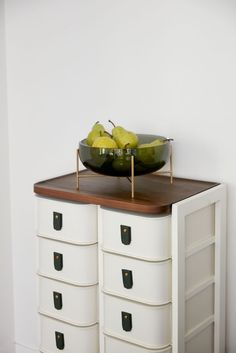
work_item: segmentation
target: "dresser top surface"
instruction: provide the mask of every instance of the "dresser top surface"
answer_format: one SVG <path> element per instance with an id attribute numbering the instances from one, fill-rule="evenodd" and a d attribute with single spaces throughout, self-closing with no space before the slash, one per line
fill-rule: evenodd
<path id="1" fill-rule="evenodd" d="M 170 177 L 152 174 L 135 177 L 134 188 L 134 199 L 131 198 L 131 184 L 127 178 L 123 178 L 103 176 L 85 170 L 80 172 L 79 185 L 79 189 L 77 189 L 77 182 L 76 173 L 72 173 L 43 181 L 34 184 L 34 191 L 37 195 L 68 201 L 81 202 L 99 205 L 106 207 L 139 213 L 156 214 L 167 214 L 171 212 L 171 206 L 175 203 L 204 191 L 219 184 L 215 182 L 212 182 L 179 178 L 173 178 L 173 184 L 170 183 Z"/>

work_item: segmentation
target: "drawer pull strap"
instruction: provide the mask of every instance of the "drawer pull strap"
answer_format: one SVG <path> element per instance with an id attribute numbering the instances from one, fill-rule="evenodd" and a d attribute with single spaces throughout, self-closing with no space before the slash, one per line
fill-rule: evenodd
<path id="1" fill-rule="evenodd" d="M 53 212 L 53 228 L 58 231 L 62 229 L 62 214 L 57 212 Z"/>
<path id="2" fill-rule="evenodd" d="M 132 272 L 131 270 L 123 269 L 122 270 L 122 274 L 123 284 L 126 289 L 131 289 L 133 286 L 133 279 Z"/>
<path id="3" fill-rule="evenodd" d="M 59 350 L 63 350 L 65 346 L 64 339 L 64 334 L 60 332 L 55 331 L 56 346 Z"/>
<path id="4" fill-rule="evenodd" d="M 125 312 L 121 312 L 122 323 L 122 327 L 124 331 L 131 331 L 132 329 L 132 314 L 130 313 Z"/>
<path id="5" fill-rule="evenodd" d="M 60 271 L 62 270 L 63 266 L 63 255 L 60 253 L 55 252 L 53 253 L 54 255 L 54 266 L 55 270 Z"/>
<path id="6" fill-rule="evenodd" d="M 131 227 L 129 226 L 124 225 L 120 225 L 121 238 L 121 242 L 125 245 L 129 245 L 131 242 Z"/>
<path id="7" fill-rule="evenodd" d="M 61 310 L 62 308 L 62 294 L 58 292 L 56 292 L 54 290 L 53 294 L 54 308 L 58 310 Z"/>

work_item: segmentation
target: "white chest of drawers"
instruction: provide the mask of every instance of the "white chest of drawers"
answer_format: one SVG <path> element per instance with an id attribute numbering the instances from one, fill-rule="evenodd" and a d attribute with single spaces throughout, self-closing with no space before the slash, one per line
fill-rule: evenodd
<path id="1" fill-rule="evenodd" d="M 133 200 L 129 200 L 129 186 L 126 187 L 126 181 L 113 178 L 86 178 L 81 184 L 80 190 L 76 190 L 75 176 L 73 174 L 35 184 L 35 191 L 38 196 L 39 284 L 39 310 L 41 318 L 41 352 L 46 353 L 66 352 L 71 353 L 224 353 L 225 349 L 225 218 L 226 196 L 225 185 L 180 179 L 174 179 L 174 184 L 170 185 L 165 177 L 150 176 L 139 177 L 140 183 L 136 187 L 138 196 Z"/>

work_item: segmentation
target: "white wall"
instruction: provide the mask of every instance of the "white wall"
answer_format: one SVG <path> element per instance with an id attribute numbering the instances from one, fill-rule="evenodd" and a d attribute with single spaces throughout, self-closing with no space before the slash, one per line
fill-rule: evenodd
<path id="1" fill-rule="evenodd" d="M 13 306 L 13 294 L 12 271 L 12 256 L 11 245 L 10 218 L 10 202 L 9 179 L 8 129 L 7 122 L 6 85 L 5 39 L 4 16 L 4 2 L 0 0 L 0 181 L 1 185 L 0 190 L 0 314 L 0 353 L 13 353 L 14 327 L 13 317 L 14 313 Z"/>
<path id="2" fill-rule="evenodd" d="M 232 0 L 158 0 L 70 0 L 66 1 L 6 0 L 6 31 L 7 51 L 8 107 L 10 142 L 12 221 L 15 291 L 15 325 L 17 350 L 23 352 L 23 346 L 35 349 L 38 344 L 37 298 L 36 279 L 36 243 L 35 236 L 33 182 L 75 170 L 75 149 L 79 140 L 85 136 L 93 122 L 99 120 L 105 123 L 109 118 L 137 132 L 157 133 L 174 138 L 174 175 L 223 182 L 228 185 L 228 230 L 227 313 L 227 353 L 236 353 L 236 337 L 234 333 L 236 322 L 236 307 L 234 301 L 236 294 L 236 239 L 234 234 L 236 227 L 236 168 L 234 162 L 234 120 L 236 113 L 235 97 L 236 67 L 236 3 Z"/>

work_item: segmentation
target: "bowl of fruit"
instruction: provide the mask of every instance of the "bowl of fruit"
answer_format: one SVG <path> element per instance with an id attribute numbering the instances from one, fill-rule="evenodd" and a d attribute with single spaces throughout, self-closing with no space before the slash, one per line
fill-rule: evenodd
<path id="1" fill-rule="evenodd" d="M 102 124 L 96 122 L 86 138 L 79 142 L 79 153 L 80 159 L 85 167 L 97 173 L 110 176 L 123 177 L 121 176 L 127 177 L 131 176 L 132 165 L 131 161 L 133 155 L 133 172 L 135 176 L 147 174 L 160 170 L 168 162 L 170 155 L 170 141 L 172 140 L 163 136 L 147 134 L 136 134 L 120 126 L 116 126 L 109 120 L 113 125 L 112 132 L 108 133 Z"/>

